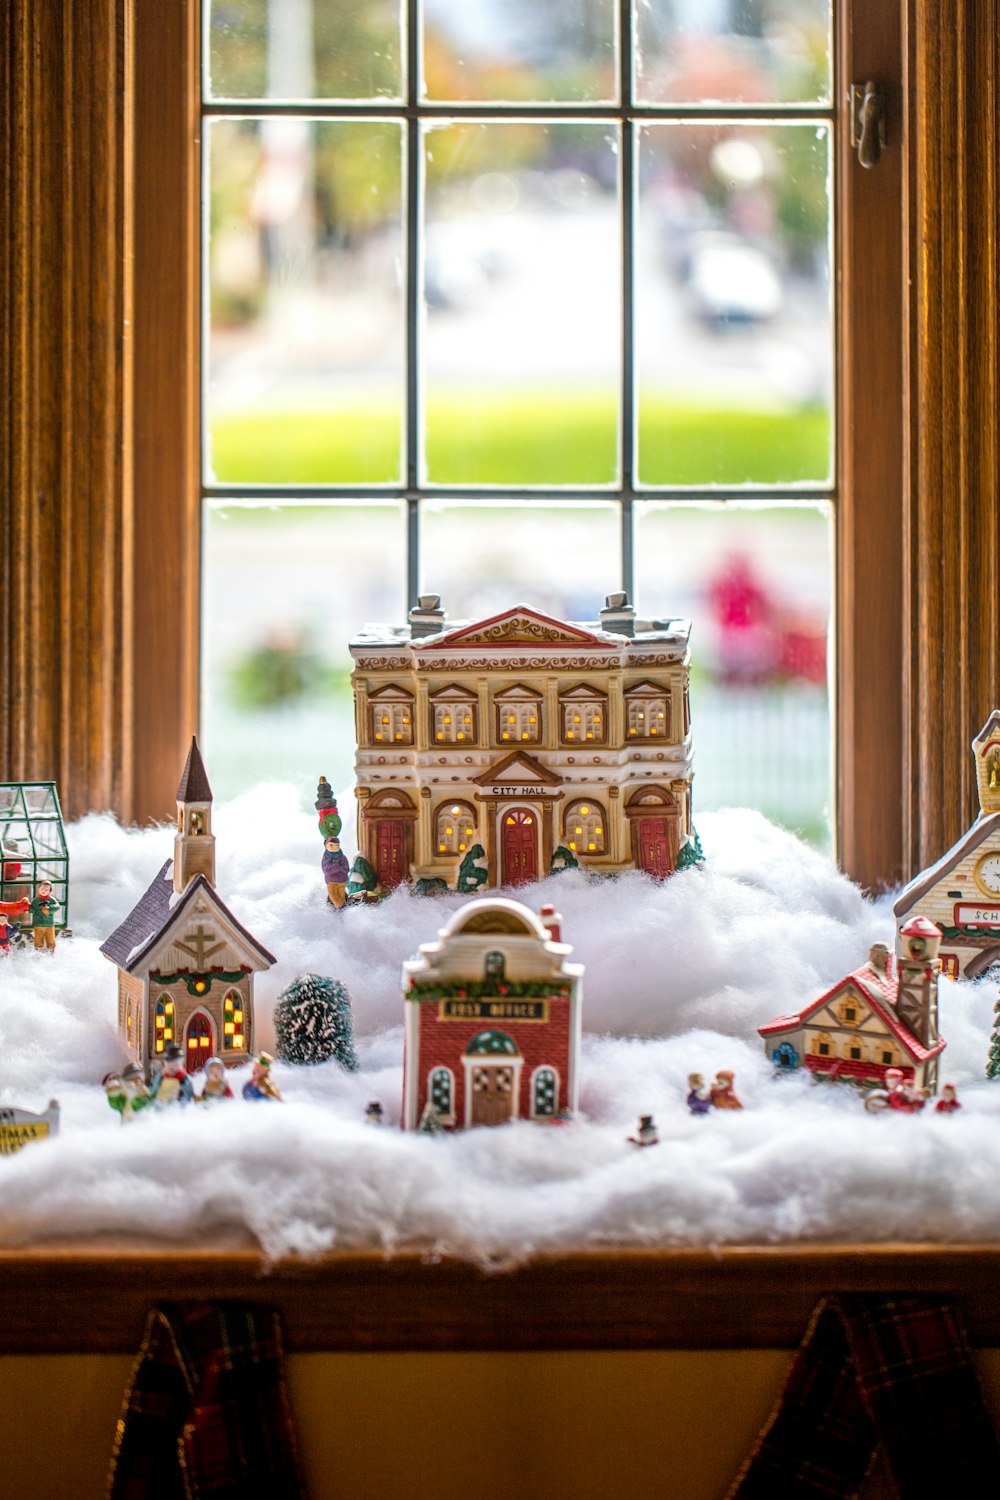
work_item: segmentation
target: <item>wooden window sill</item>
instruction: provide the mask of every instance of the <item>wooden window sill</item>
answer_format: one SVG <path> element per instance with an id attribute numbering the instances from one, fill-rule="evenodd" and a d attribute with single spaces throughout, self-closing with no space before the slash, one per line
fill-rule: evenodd
<path id="1" fill-rule="evenodd" d="M 288 1352 L 487 1351 L 792 1348 L 799 1344 L 816 1301 L 833 1291 L 909 1292 L 953 1296 L 960 1302 L 974 1346 L 1000 1346 L 1000 1243 L 947 1246 L 897 1244 L 586 1251 L 536 1257 L 513 1270 L 486 1272 L 466 1262 L 410 1251 L 390 1256 L 374 1252 L 331 1253 L 311 1260 L 289 1259 L 270 1266 L 259 1250 L 221 1244 L 173 1249 L 134 1243 L 102 1241 L 0 1251 L 0 1354 L 127 1353 L 138 1349 L 149 1307 L 170 1300 L 237 1299 L 275 1305 L 283 1316 Z"/>

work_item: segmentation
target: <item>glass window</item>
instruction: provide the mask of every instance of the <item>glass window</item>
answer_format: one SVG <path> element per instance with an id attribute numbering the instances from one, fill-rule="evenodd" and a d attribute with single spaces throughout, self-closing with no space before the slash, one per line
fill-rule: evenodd
<path id="1" fill-rule="evenodd" d="M 497 736 L 500 744 L 523 742 L 531 744 L 541 742 L 542 709 L 540 699 L 525 688 L 515 687 L 496 695 Z"/>
<path id="2" fill-rule="evenodd" d="M 401 689 L 387 687 L 372 695 L 369 701 L 370 731 L 373 744 L 413 744 L 413 699 Z"/>
<path id="3" fill-rule="evenodd" d="M 670 693 L 649 684 L 644 684 L 625 692 L 626 737 L 634 740 L 669 739 L 671 726 Z"/>
<path id="4" fill-rule="evenodd" d="M 442 805 L 437 812 L 435 822 L 435 852 L 439 857 L 467 852 L 477 840 L 477 815 L 467 803 L 456 802 Z"/>
<path id="5" fill-rule="evenodd" d="M 430 1102 L 438 1115 L 449 1117 L 453 1114 L 454 1082 L 452 1071 L 445 1067 L 437 1067 L 430 1072 L 428 1090 Z"/>
<path id="6" fill-rule="evenodd" d="M 350 785 L 354 739 L 345 644 L 367 622 L 401 623 L 419 593 L 439 591 L 450 620 L 485 618 L 521 601 L 564 620 L 595 621 L 605 594 L 624 587 L 644 618 L 691 617 L 694 705 L 632 701 L 625 736 L 639 742 L 694 732 L 698 808 L 746 802 L 822 843 L 830 841 L 829 566 L 835 491 L 832 0 L 352 0 L 211 0 L 206 14 L 204 267 L 205 741 L 223 793 L 273 774 Z M 435 700 L 419 728 L 441 746 L 483 734 L 474 709 Z M 543 742 L 539 710 L 505 701 L 486 730 L 505 746 Z M 562 700 L 557 731 L 564 746 L 607 736 L 600 705 Z M 413 743 L 412 711 L 386 704 L 359 729 L 376 743 Z"/>
<path id="7" fill-rule="evenodd" d="M 174 1023 L 174 1000 L 168 995 L 163 995 L 157 1001 L 155 1006 L 154 1027 L 154 1052 L 158 1054 L 163 1053 L 166 1047 L 175 1040 Z"/>
<path id="8" fill-rule="evenodd" d="M 242 996 L 238 990 L 229 990 L 224 997 L 223 1012 L 223 1025 L 224 1047 L 229 1050 L 243 1050 L 245 1046 L 244 1002 Z"/>
<path id="9" fill-rule="evenodd" d="M 561 724 L 561 736 L 564 743 L 578 743 L 582 742 L 605 743 L 607 731 L 607 700 L 593 690 L 578 687 L 563 695 L 560 700 Z"/>
<path id="10" fill-rule="evenodd" d="M 558 1075 L 553 1067 L 543 1066 L 536 1069 L 532 1077 L 532 1115 L 537 1118 L 552 1118 L 556 1113 L 558 1101 Z"/>
<path id="11" fill-rule="evenodd" d="M 603 807 L 591 799 L 574 801 L 567 807 L 564 818 L 564 842 L 574 854 L 586 856 L 605 853 L 606 847 L 605 837 L 606 817 Z"/>
<path id="12" fill-rule="evenodd" d="M 477 739 L 476 716 L 476 700 L 472 694 L 459 688 L 447 688 L 431 694 L 431 728 L 434 742 L 442 744 L 454 744 L 459 743 L 474 744 Z"/>

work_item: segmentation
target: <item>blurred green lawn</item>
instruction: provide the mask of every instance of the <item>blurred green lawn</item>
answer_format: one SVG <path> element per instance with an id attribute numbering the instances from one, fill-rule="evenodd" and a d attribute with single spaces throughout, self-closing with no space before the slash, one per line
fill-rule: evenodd
<path id="1" fill-rule="evenodd" d="M 539 393 L 491 394 L 489 401 L 458 392 L 427 404 L 427 457 L 429 481 L 436 484 L 553 485 L 614 484 L 616 477 L 616 408 L 603 397 Z M 830 477 L 831 428 L 828 408 L 816 405 L 775 412 L 649 397 L 639 409 L 640 479 L 642 486 L 825 483 Z M 251 410 L 236 416 L 216 415 L 210 423 L 211 468 L 218 482 L 270 484 L 372 484 L 401 482 L 399 415 L 387 407 L 359 401 L 335 410 Z"/>

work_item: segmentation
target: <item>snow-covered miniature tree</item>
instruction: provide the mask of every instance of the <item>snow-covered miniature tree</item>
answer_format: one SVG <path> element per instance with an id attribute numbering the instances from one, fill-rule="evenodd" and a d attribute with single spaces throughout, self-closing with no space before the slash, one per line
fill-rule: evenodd
<path id="1" fill-rule="evenodd" d="M 319 824 L 320 832 L 324 840 L 329 837 L 339 837 L 342 825 L 336 801 L 326 777 L 320 775 L 317 790 L 317 797 L 314 805 L 319 815 Z"/>
<path id="2" fill-rule="evenodd" d="M 283 1061 L 300 1065 L 314 1065 L 334 1059 L 349 1071 L 357 1071 L 358 1063 L 354 1048 L 352 1009 L 347 988 L 341 981 L 312 974 L 297 977 L 281 994 L 274 1009 L 277 1057 Z"/>
<path id="3" fill-rule="evenodd" d="M 456 890 L 461 893 L 474 893 L 488 881 L 488 864 L 485 850 L 481 844 L 477 843 L 470 847 L 462 860 L 457 877 Z"/>
<path id="4" fill-rule="evenodd" d="M 377 885 L 377 878 L 375 870 L 367 859 L 362 855 L 358 853 L 351 868 L 347 889 L 347 895 L 352 896 L 359 896 L 375 890 Z"/>
<path id="5" fill-rule="evenodd" d="M 705 858 L 697 831 L 692 827 L 692 836 L 680 848 L 676 863 L 676 870 L 694 867 L 699 867 L 704 864 Z"/>
<path id="6" fill-rule="evenodd" d="M 994 1021 L 991 1033 L 986 1068 L 986 1075 L 990 1078 L 1000 1078 L 1000 999 L 998 999 L 994 1007 Z"/>
<path id="7" fill-rule="evenodd" d="M 563 845 L 559 845 L 553 853 L 550 865 L 550 874 L 558 874 L 570 869 L 579 869 L 579 862 L 572 850 Z"/>

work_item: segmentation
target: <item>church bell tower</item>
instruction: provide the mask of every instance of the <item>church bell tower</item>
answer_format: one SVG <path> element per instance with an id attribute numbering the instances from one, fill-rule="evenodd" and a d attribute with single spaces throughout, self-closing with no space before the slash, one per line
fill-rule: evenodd
<path id="1" fill-rule="evenodd" d="M 192 737 L 191 745 L 177 791 L 177 828 L 174 841 L 173 884 L 175 892 L 182 893 L 193 878 L 200 874 L 205 876 L 211 885 L 215 886 L 215 839 L 211 828 L 212 794 L 196 738 Z"/>

